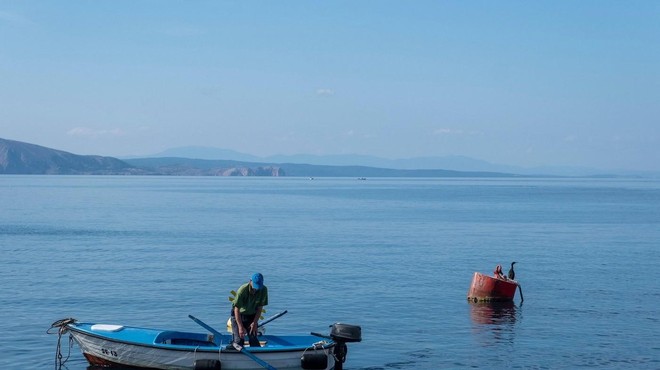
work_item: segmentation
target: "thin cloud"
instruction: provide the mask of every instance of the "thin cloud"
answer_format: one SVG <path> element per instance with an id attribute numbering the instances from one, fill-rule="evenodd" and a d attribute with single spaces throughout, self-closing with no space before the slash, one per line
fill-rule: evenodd
<path id="1" fill-rule="evenodd" d="M 462 135 L 471 136 L 482 135 L 483 133 L 482 131 L 476 130 L 471 130 L 467 131 L 459 129 L 444 128 L 440 128 L 433 131 L 433 135 Z"/>
<path id="2" fill-rule="evenodd" d="M 435 135 L 439 135 L 458 134 L 462 134 L 462 130 L 457 130 L 446 128 L 440 128 L 442 129 L 437 129 L 432 133 Z"/>
<path id="3" fill-rule="evenodd" d="M 115 137 L 124 136 L 125 132 L 120 129 L 94 129 L 83 127 L 79 127 L 71 129 L 67 133 L 67 135 L 77 137 L 91 138 L 110 137 Z"/>
<path id="4" fill-rule="evenodd" d="M 321 88 L 316 90 L 316 94 L 319 96 L 332 96 L 335 94 L 334 90 L 325 88 Z"/>

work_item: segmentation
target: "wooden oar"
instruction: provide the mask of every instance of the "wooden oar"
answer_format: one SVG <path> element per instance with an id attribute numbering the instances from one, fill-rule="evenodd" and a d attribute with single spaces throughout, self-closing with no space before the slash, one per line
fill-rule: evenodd
<path id="1" fill-rule="evenodd" d="M 198 324 L 208 330 L 212 333 L 214 334 L 214 343 L 219 346 L 222 342 L 221 338 L 225 337 L 224 336 L 223 334 L 217 331 L 192 315 L 188 315 L 189 319 L 190 318 Z"/>
<path id="2" fill-rule="evenodd" d="M 259 322 L 257 327 L 260 328 L 265 325 L 278 318 L 282 316 L 288 312 L 287 310 L 284 311 L 279 313 L 271 317 L 260 322 Z M 231 328 L 231 322 L 229 319 L 228 322 L 227 326 L 228 330 Z"/>
<path id="3" fill-rule="evenodd" d="M 518 288 L 520 293 L 521 298 L 521 302 L 525 300 L 524 299 L 522 289 L 520 284 L 518 284 Z"/>
<path id="4" fill-rule="evenodd" d="M 277 370 L 277 369 L 248 351 L 238 344 L 232 343 L 235 349 L 244 354 L 263 367 L 269 370 Z M 224 335 L 219 332 L 207 324 L 191 315 L 188 315 L 192 320 L 212 333 L 217 336 L 221 337 Z"/>
<path id="5" fill-rule="evenodd" d="M 285 310 L 259 323 L 258 322 L 258 327 L 260 327 L 282 316 L 288 312 L 289 311 Z"/>

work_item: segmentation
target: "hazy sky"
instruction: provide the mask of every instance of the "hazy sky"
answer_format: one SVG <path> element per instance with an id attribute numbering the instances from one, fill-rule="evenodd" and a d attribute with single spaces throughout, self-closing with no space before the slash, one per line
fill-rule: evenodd
<path id="1" fill-rule="evenodd" d="M 169 148 L 194 145 L 224 148 L 261 156 L 280 154 L 363 154 L 390 158 L 459 155 L 510 165 L 574 165 L 613 169 L 660 170 L 660 1 L 442 1 L 359 1 L 205 1 L 129 0 L 66 1 L 0 0 L 0 137 L 37 144 L 74 153 L 117 156 L 153 154 Z"/>

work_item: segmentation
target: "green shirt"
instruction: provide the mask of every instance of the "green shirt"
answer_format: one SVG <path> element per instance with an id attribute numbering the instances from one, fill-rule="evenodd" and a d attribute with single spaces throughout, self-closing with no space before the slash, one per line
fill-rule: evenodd
<path id="1" fill-rule="evenodd" d="M 250 283 L 248 282 L 240 287 L 237 291 L 237 294 L 233 302 L 232 307 L 238 307 L 241 314 L 250 315 L 256 314 L 257 307 L 262 306 L 266 306 L 268 303 L 268 293 L 266 285 L 259 290 L 255 290 L 250 287 Z"/>

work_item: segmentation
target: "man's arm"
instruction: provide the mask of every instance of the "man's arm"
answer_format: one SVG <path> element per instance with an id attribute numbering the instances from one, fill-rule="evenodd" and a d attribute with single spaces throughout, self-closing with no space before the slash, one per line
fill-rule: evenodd
<path id="1" fill-rule="evenodd" d="M 238 308 L 236 305 L 233 309 L 234 310 L 234 314 L 237 326 L 239 337 L 243 338 L 245 336 L 246 332 L 244 327 L 243 326 L 242 319 L 239 306 Z"/>
<path id="2" fill-rule="evenodd" d="M 256 335 L 257 333 L 258 326 L 258 322 L 262 312 L 263 306 L 258 306 L 256 310 L 255 316 L 253 321 L 251 324 L 249 329 L 251 334 Z"/>

